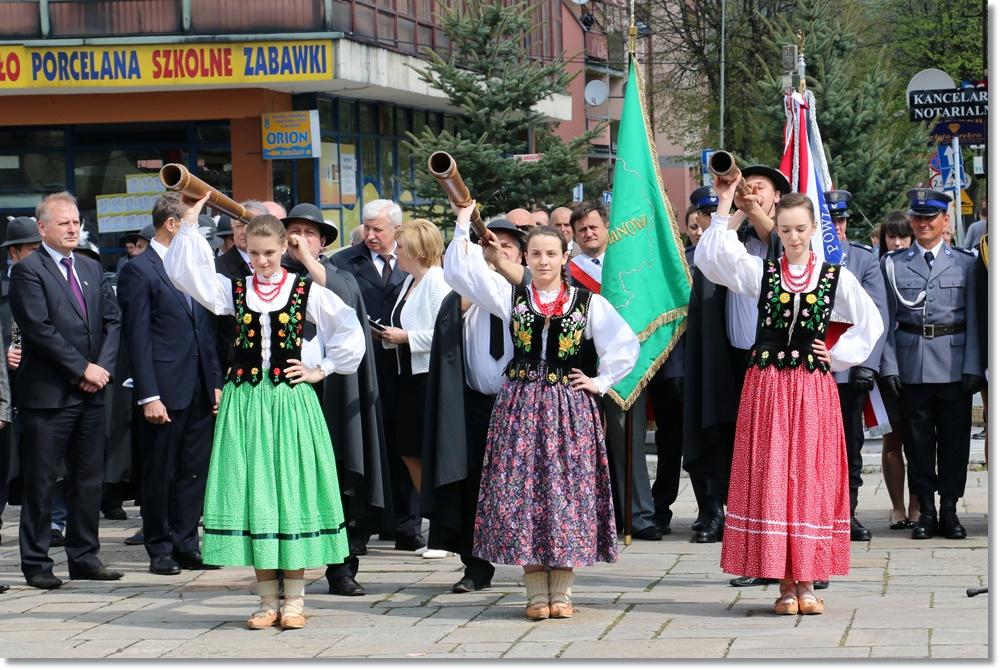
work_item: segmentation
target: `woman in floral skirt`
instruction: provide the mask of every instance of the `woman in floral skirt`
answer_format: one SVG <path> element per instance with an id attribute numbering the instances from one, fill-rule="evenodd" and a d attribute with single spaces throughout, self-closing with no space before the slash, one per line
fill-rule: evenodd
<path id="1" fill-rule="evenodd" d="M 247 226 L 247 248 L 255 274 L 236 282 L 216 273 L 212 249 L 198 231 L 197 216 L 204 199 L 185 214 L 185 221 L 164 259 L 165 270 L 178 288 L 218 315 L 236 315 L 235 357 L 228 371 L 216 425 L 204 506 L 203 560 L 208 564 L 255 567 L 261 607 L 246 622 L 250 629 L 268 628 L 278 622 L 283 629 L 304 627 L 304 568 L 340 563 L 349 552 L 332 445 L 322 410 L 312 385 L 332 373 L 350 374 L 356 370 L 365 352 L 364 336 L 354 311 L 324 287 L 283 270 L 279 260 L 288 247 L 283 224 L 270 214 L 254 217 Z M 302 362 L 303 327 L 306 320 L 315 323 L 325 357 L 313 367 Z M 278 568 L 284 572 L 285 605 L 279 610 Z M 309 249 L 305 242 L 293 236 L 297 251 Z M 316 259 L 300 258 L 307 266 Z"/>
<path id="2" fill-rule="evenodd" d="M 720 203 L 695 252 L 695 263 L 711 281 L 738 292 L 758 297 L 758 336 L 751 353 L 738 413 L 721 564 L 726 573 L 780 579 L 780 596 L 773 608 L 777 614 L 821 614 L 825 604 L 813 593 L 813 581 L 848 573 L 850 562 L 850 513 L 845 442 L 837 390 L 831 371 L 845 370 L 866 360 L 884 329 L 877 309 L 856 278 L 842 266 L 817 261 L 809 243 L 816 229 L 811 199 L 799 193 L 782 196 L 776 210 L 776 230 L 785 250 L 780 260 L 765 260 L 749 254 L 735 235 L 742 215 L 729 216 L 737 181 L 715 180 Z M 832 349 L 826 349 L 823 340 L 830 318 L 850 324 Z"/>
<path id="3" fill-rule="evenodd" d="M 469 240 L 469 220 L 474 204 L 459 211 L 455 235 L 445 257 L 445 280 L 460 294 L 504 321 L 513 339 L 515 352 L 491 416 L 474 531 L 474 555 L 490 562 L 523 566 L 528 600 L 526 614 L 530 619 L 570 618 L 574 611 L 569 597 L 574 568 L 617 560 L 616 534 L 608 463 L 597 398 L 631 371 L 639 352 L 639 342 L 629 327 L 606 300 L 583 289 L 568 287 L 563 272 L 568 256 L 566 243 L 555 227 L 534 227 L 526 238 L 526 258 L 533 277 L 529 288 L 516 288 L 486 266 L 482 248 Z"/>

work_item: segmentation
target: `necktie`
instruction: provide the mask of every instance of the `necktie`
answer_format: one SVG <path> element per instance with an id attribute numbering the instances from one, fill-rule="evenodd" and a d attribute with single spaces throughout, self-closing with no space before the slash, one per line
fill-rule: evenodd
<path id="1" fill-rule="evenodd" d="M 595 265 L 600 266 L 601 264 L 600 260 L 597 258 L 592 258 L 591 260 Z"/>
<path id="2" fill-rule="evenodd" d="M 73 259 L 71 257 L 61 259 L 61 264 L 67 269 L 67 279 L 70 289 L 77 301 L 82 312 L 85 317 L 87 316 L 87 309 L 82 290 L 73 272 Z"/>
<path id="3" fill-rule="evenodd" d="M 934 255 L 931 251 L 927 251 L 924 255 L 924 259 L 928 267 L 928 269 L 932 269 L 932 267 L 934 260 Z"/>
<path id="4" fill-rule="evenodd" d="M 391 259 L 391 255 L 385 254 L 380 254 L 379 256 L 383 261 L 383 266 L 381 276 L 384 284 L 388 284 L 392 272 Z"/>
<path id="5" fill-rule="evenodd" d="M 503 357 L 504 351 L 504 328 L 502 319 L 492 314 L 490 316 L 490 334 L 489 353 L 494 360 L 499 360 Z"/>

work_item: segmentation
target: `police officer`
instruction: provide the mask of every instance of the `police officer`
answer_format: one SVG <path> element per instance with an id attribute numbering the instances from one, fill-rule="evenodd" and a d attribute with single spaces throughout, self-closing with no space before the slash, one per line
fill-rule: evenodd
<path id="1" fill-rule="evenodd" d="M 872 533 L 858 521 L 855 515 L 858 502 L 858 492 L 862 482 L 862 448 L 864 440 L 863 410 L 868 394 L 875 385 L 885 339 L 883 335 L 869 357 L 863 364 L 835 374 L 844 426 L 849 474 L 851 513 L 851 541 L 869 541 Z M 848 240 L 846 233 L 852 194 L 844 189 L 824 193 L 841 244 L 842 256 L 841 263 L 857 278 L 879 308 L 885 327 L 887 320 L 885 285 L 879 267 L 878 260 L 870 246 Z M 831 324 L 830 332 L 835 332 L 835 324 Z"/>
<path id="2" fill-rule="evenodd" d="M 884 255 L 882 265 L 887 290 L 889 325 L 881 368 L 887 386 L 900 400 L 910 491 L 919 499 L 920 517 L 912 532 L 913 539 L 927 539 L 936 533 L 950 539 L 963 539 L 967 535 L 956 514 L 957 502 L 964 494 L 969 456 L 972 396 L 984 383 L 976 305 L 975 254 L 944 243 L 943 234 L 950 221 L 947 211 L 952 198 L 947 193 L 919 187 L 906 192 L 910 202 L 909 217 L 915 240 L 913 246 Z M 934 491 L 940 492 L 940 519 L 935 508 Z"/>

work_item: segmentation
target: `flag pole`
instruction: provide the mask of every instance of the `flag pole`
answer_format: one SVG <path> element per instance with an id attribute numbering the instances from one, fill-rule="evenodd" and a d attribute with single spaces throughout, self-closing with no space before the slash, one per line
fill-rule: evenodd
<path id="1" fill-rule="evenodd" d="M 624 508 L 622 512 L 624 523 L 623 533 L 625 547 L 630 546 L 632 542 L 632 526 L 633 464 L 633 422 L 634 402 L 625 412 L 624 419 L 625 423 L 624 440 L 625 462 L 625 475 Z M 637 35 L 637 30 L 635 22 L 635 0 L 630 0 L 630 24 L 628 32 L 629 66 L 635 58 Z M 629 82 L 629 85 L 638 85 L 638 82 Z"/>

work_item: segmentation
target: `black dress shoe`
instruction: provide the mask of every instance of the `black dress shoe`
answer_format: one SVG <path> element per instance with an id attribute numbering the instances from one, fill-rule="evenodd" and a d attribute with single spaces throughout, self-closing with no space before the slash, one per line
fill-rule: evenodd
<path id="1" fill-rule="evenodd" d="M 396 550 L 409 551 L 416 551 L 416 550 L 427 546 L 427 543 L 423 536 L 418 534 L 418 535 L 405 538 L 396 539 L 394 547 Z"/>
<path id="2" fill-rule="evenodd" d="M 730 580 L 729 585 L 736 587 L 750 587 L 778 583 L 780 579 L 758 577 L 742 576 Z"/>
<path id="3" fill-rule="evenodd" d="M 150 560 L 149 571 L 154 574 L 161 575 L 178 575 L 181 571 L 181 566 L 169 555 L 163 554 L 154 556 Z"/>
<path id="4" fill-rule="evenodd" d="M 354 578 L 346 576 L 342 576 L 333 579 L 329 584 L 328 594 L 331 594 L 350 597 L 355 596 L 363 596 L 366 594 L 364 589 Z"/>
<path id="5" fill-rule="evenodd" d="M 0 584 L 0 593 L 3 593 L 9 590 L 9 585 L 5 584 Z"/>
<path id="6" fill-rule="evenodd" d="M 143 532 L 141 529 L 133 535 L 125 539 L 123 543 L 130 546 L 136 546 L 144 544 L 144 537 Z"/>
<path id="7" fill-rule="evenodd" d="M 709 520 L 702 529 L 695 534 L 693 541 L 697 543 L 714 543 L 722 540 L 724 528 L 724 516 L 717 516 Z"/>
<path id="8" fill-rule="evenodd" d="M 918 540 L 930 539 L 936 531 L 938 526 L 938 521 L 937 512 L 934 505 L 934 497 L 933 492 L 929 494 L 922 494 L 918 495 L 918 501 L 920 509 L 920 515 L 913 527 L 912 538 Z"/>
<path id="9" fill-rule="evenodd" d="M 821 590 L 829 588 L 829 580 L 816 580 L 812 583 L 815 590 Z"/>
<path id="10" fill-rule="evenodd" d="M 56 577 L 50 572 L 34 574 L 26 579 L 28 585 L 34 588 L 49 590 L 58 588 L 64 583 L 60 579 Z"/>
<path id="11" fill-rule="evenodd" d="M 109 520 L 126 520 L 128 517 L 122 506 L 117 507 L 107 508 L 102 510 L 104 517 Z"/>
<path id="12" fill-rule="evenodd" d="M 871 532 L 866 528 L 854 517 L 852 517 L 851 522 L 850 537 L 851 541 L 870 541 L 872 537 Z"/>
<path id="13" fill-rule="evenodd" d="M 60 530 L 56 529 L 50 529 L 50 547 L 64 547 L 66 543 L 64 534 Z"/>
<path id="14" fill-rule="evenodd" d="M 484 583 L 476 583 L 475 580 L 470 577 L 464 577 L 454 584 L 450 590 L 454 593 L 468 593 L 492 587 L 491 586 L 491 581 L 487 581 Z"/>
<path id="15" fill-rule="evenodd" d="M 123 571 L 111 570 L 104 566 L 100 566 L 96 568 L 71 569 L 69 574 L 71 580 L 82 580 L 113 581 L 120 580 L 124 575 Z"/>
<path id="16" fill-rule="evenodd" d="M 646 541 L 658 541 L 662 539 L 663 534 L 654 524 L 639 531 L 634 531 L 631 538 Z"/>
<path id="17" fill-rule="evenodd" d="M 185 552 L 175 551 L 172 555 L 173 560 L 175 560 L 180 567 L 186 570 L 212 570 L 219 569 L 220 566 L 210 565 L 203 563 L 200 551 L 195 551 Z"/>
<path id="18" fill-rule="evenodd" d="M 967 536 L 966 531 L 958 519 L 956 510 L 957 504 L 957 498 L 942 496 L 941 501 L 940 518 L 938 526 L 939 534 L 947 539 L 965 539 Z"/>

